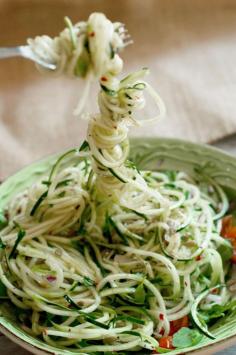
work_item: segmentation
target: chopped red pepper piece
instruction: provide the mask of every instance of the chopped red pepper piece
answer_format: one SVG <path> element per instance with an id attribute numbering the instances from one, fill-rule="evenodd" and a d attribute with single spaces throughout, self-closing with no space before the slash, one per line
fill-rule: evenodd
<path id="1" fill-rule="evenodd" d="M 222 223 L 221 236 L 232 239 L 236 238 L 236 226 L 233 225 L 233 219 L 232 215 L 228 215 L 223 218 Z"/>
<path id="2" fill-rule="evenodd" d="M 236 237 L 236 226 L 232 226 L 228 228 L 226 232 L 225 237 L 231 239 L 235 239 Z"/>
<path id="3" fill-rule="evenodd" d="M 168 337 L 163 337 L 159 339 L 159 346 L 163 348 L 170 349 L 174 349 L 173 344 L 173 337 L 171 336 L 166 336 Z"/>
<path id="4" fill-rule="evenodd" d="M 182 318 L 174 321 L 172 321 L 170 323 L 170 330 L 169 335 L 171 336 L 181 329 L 181 328 L 186 327 L 190 326 L 189 325 L 189 319 L 187 315 Z"/>
<path id="5" fill-rule="evenodd" d="M 225 216 L 222 220 L 221 236 L 226 237 L 227 237 L 227 233 L 229 229 L 230 228 L 231 228 L 233 224 L 232 221 L 232 215 L 227 215 L 229 216 Z"/>
<path id="6" fill-rule="evenodd" d="M 229 216 L 224 217 L 222 221 L 222 223 L 221 236 L 225 238 L 230 239 L 233 249 L 233 255 L 231 259 L 232 264 L 236 264 L 236 226 L 233 226 L 233 220 L 232 215 L 227 215 Z"/>
<path id="7" fill-rule="evenodd" d="M 231 259 L 232 263 L 235 264 L 236 264 L 236 251 L 234 248 L 233 253 L 233 255 Z M 236 248 L 235 244 L 234 247 L 235 248 Z"/>

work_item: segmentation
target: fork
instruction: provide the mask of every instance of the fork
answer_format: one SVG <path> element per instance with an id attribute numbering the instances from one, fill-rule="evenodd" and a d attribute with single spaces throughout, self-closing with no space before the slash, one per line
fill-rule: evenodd
<path id="1" fill-rule="evenodd" d="M 4 59 L 7 58 L 20 56 L 35 62 L 36 63 L 45 68 L 45 69 L 56 70 L 57 66 L 55 63 L 48 62 L 44 60 L 38 56 L 34 53 L 29 45 L 21 45 L 23 46 L 9 47 L 0 47 L 0 59 Z M 123 24 L 121 24 L 120 29 L 119 27 L 118 32 L 124 43 L 124 47 L 128 46 L 128 45 L 133 43 L 130 36 L 125 28 Z"/>
<path id="2" fill-rule="evenodd" d="M 12 57 L 16 57 L 18 56 L 26 58 L 33 61 L 38 64 L 47 69 L 54 70 L 56 69 L 56 64 L 47 62 L 43 60 L 39 57 L 34 54 L 30 47 L 31 46 L 24 45 L 26 46 L 6 47 L 0 47 L 0 59 L 8 58 Z"/>

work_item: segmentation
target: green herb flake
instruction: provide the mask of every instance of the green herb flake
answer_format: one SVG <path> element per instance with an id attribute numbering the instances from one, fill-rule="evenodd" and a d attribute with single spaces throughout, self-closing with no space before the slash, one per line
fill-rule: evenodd
<path id="1" fill-rule="evenodd" d="M 112 175 L 118 179 L 120 181 L 124 183 L 127 183 L 127 181 L 126 181 L 115 172 L 112 168 L 108 168 L 108 169 Z"/>
<path id="2" fill-rule="evenodd" d="M 125 92 L 124 94 L 126 98 L 130 99 L 131 101 L 132 99 L 132 98 L 129 94 Z"/>
<path id="3" fill-rule="evenodd" d="M 68 186 L 68 184 L 72 181 L 74 180 L 71 179 L 66 179 L 62 181 L 61 181 L 56 185 L 56 189 L 62 187 Z"/>
<path id="4" fill-rule="evenodd" d="M 139 332 L 130 330 L 131 331 L 124 331 L 120 333 L 123 334 L 124 334 L 136 336 L 141 338 L 142 340 L 142 337 L 140 333 Z"/>
<path id="5" fill-rule="evenodd" d="M 34 216 L 34 215 L 36 211 L 47 196 L 48 194 L 48 190 L 46 190 L 39 198 L 34 205 L 31 210 L 30 215 L 30 216 Z"/>
<path id="6" fill-rule="evenodd" d="M 50 186 L 51 184 L 51 182 L 46 180 L 45 180 L 41 182 L 43 185 Z"/>
<path id="7" fill-rule="evenodd" d="M 94 281 L 88 277 L 86 275 L 83 279 L 83 285 L 87 287 L 90 287 L 95 285 Z"/>
<path id="8" fill-rule="evenodd" d="M 88 160 L 87 158 L 84 158 L 84 165 L 82 169 L 84 172 L 84 176 L 86 176 L 88 172 L 89 165 Z M 88 177 L 87 184 L 88 184 L 89 179 Z M 92 173 L 92 170 L 91 171 Z"/>
<path id="9" fill-rule="evenodd" d="M 144 214 L 132 209 L 130 209 L 133 213 L 144 219 L 146 222 L 148 220 L 147 216 Z"/>
<path id="10" fill-rule="evenodd" d="M 75 289 L 80 283 L 79 282 L 75 282 L 71 285 L 73 286 L 68 290 L 71 292 L 73 292 Z"/>
<path id="11" fill-rule="evenodd" d="M 169 180 L 170 181 L 174 182 L 175 181 L 177 176 L 177 172 L 175 171 L 171 171 L 173 170 L 169 171 L 166 171 L 166 175 L 168 176 Z"/>
<path id="12" fill-rule="evenodd" d="M 6 287 L 2 282 L 0 279 L 0 299 L 4 298 L 8 298 L 7 292 L 7 288 Z"/>
<path id="13" fill-rule="evenodd" d="M 6 247 L 6 246 L 2 241 L 0 237 L 0 249 L 5 249 Z"/>
<path id="14" fill-rule="evenodd" d="M 115 53 L 112 43 L 109 43 L 110 49 L 110 59 L 113 59 L 115 55 Z"/>
<path id="15" fill-rule="evenodd" d="M 116 95 L 116 91 L 114 90 L 112 90 L 101 84 L 100 85 L 101 87 L 104 92 L 110 96 L 115 96 Z"/>
<path id="16" fill-rule="evenodd" d="M 72 307 L 73 308 L 77 310 L 81 310 L 81 308 L 67 295 L 65 295 L 64 298 Z"/>
<path id="17" fill-rule="evenodd" d="M 67 295 L 65 295 L 64 298 L 69 304 L 71 307 L 71 309 L 73 309 L 77 310 L 80 315 L 83 316 L 86 321 L 92 324 L 102 328 L 105 329 L 109 329 L 109 325 L 104 324 L 98 321 L 96 321 L 92 315 L 85 314 L 81 308 Z"/>
<path id="18" fill-rule="evenodd" d="M 136 165 L 133 161 L 127 160 L 125 162 L 125 166 L 128 168 L 135 170 L 140 174 L 141 174 L 139 169 L 138 169 Z"/>
<path id="19" fill-rule="evenodd" d="M 77 343 L 81 348 L 88 346 L 89 346 L 89 344 L 86 340 L 83 339 L 81 340 Z"/>
<path id="20" fill-rule="evenodd" d="M 78 58 L 75 66 L 74 71 L 75 76 L 85 78 L 89 70 L 90 64 L 90 57 L 88 52 L 85 48 Z"/>
<path id="21" fill-rule="evenodd" d="M 176 189 L 176 185 L 173 183 L 166 183 L 162 186 L 164 186 L 164 188 L 171 189 Z"/>
<path id="22" fill-rule="evenodd" d="M 26 234 L 26 232 L 22 229 L 20 229 L 17 236 L 15 243 L 9 256 L 9 259 L 13 258 L 13 256 L 14 258 L 17 250 L 17 248 L 19 244 Z"/>
<path id="23" fill-rule="evenodd" d="M 233 248 L 231 242 L 228 240 L 224 239 L 222 244 L 219 245 L 217 249 L 217 251 L 220 255 L 222 259 L 223 263 L 227 262 L 232 258 L 233 254 Z"/>
<path id="24" fill-rule="evenodd" d="M 112 237 L 110 229 L 110 218 L 108 214 L 109 213 L 106 213 L 105 220 L 103 227 L 103 234 L 106 239 L 108 239 L 109 242 L 112 243 Z"/>
<path id="25" fill-rule="evenodd" d="M 139 90 L 144 90 L 146 87 L 145 83 L 143 83 L 139 82 L 141 83 L 136 83 L 133 87 L 134 89 Z"/>
<path id="26" fill-rule="evenodd" d="M 174 334 L 173 339 L 173 346 L 177 348 L 184 348 L 194 346 L 200 342 L 202 340 L 203 336 L 204 335 L 200 334 L 198 330 L 184 327 Z"/>
<path id="27" fill-rule="evenodd" d="M 189 191 L 185 191 L 184 196 L 185 194 L 185 198 L 186 200 L 189 199 L 190 193 Z"/>
<path id="28" fill-rule="evenodd" d="M 7 226 L 8 224 L 7 218 L 6 218 L 2 212 L 0 214 L 0 230 L 1 230 Z"/>
<path id="29" fill-rule="evenodd" d="M 53 323 L 53 319 L 55 316 L 56 315 L 47 312 L 46 315 L 46 320 L 45 318 L 46 324 L 47 326 L 51 326 Z"/>
<path id="30" fill-rule="evenodd" d="M 111 228 L 113 228 L 117 234 L 123 241 L 126 245 L 128 244 L 127 237 L 120 231 L 115 222 L 112 218 L 113 217 L 108 216 L 107 218 L 108 218 L 107 220 Z M 110 230 L 111 232 L 111 229 Z"/>
<path id="31" fill-rule="evenodd" d="M 135 294 L 134 292 L 134 296 L 135 302 L 142 304 L 145 302 L 146 294 L 146 293 L 143 283 L 141 283 L 136 289 Z"/>
<path id="32" fill-rule="evenodd" d="M 83 315 L 87 322 L 88 322 L 99 327 L 107 330 L 108 328 L 109 330 L 109 326 L 100 322 L 95 320 L 92 316 L 83 314 Z"/>
<path id="33" fill-rule="evenodd" d="M 90 206 L 86 206 L 83 211 L 80 217 L 79 223 L 79 227 L 77 231 L 76 230 L 76 235 L 81 235 L 85 234 L 86 230 L 85 225 L 87 221 L 88 220 L 89 220 L 91 214 L 91 210 Z"/>
<path id="34" fill-rule="evenodd" d="M 86 151 L 90 149 L 89 143 L 85 140 L 82 144 L 79 149 L 79 152 L 84 151 Z"/>
<path id="35" fill-rule="evenodd" d="M 227 314 L 233 312 L 236 308 L 236 300 L 234 300 L 227 303 L 223 305 L 214 304 L 209 310 L 205 311 L 200 311 L 199 314 L 200 318 L 205 322 L 209 322 L 210 320 L 219 318 L 223 317 Z"/>

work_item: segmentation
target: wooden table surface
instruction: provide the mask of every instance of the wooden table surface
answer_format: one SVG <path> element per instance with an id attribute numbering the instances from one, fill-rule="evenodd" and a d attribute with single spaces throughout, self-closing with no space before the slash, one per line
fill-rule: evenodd
<path id="1" fill-rule="evenodd" d="M 11 354 L 20 355 L 29 355 L 31 354 L 27 351 L 21 348 L 13 343 L 4 336 L 0 336 L 0 355 L 13 355 Z M 236 155 L 236 135 L 234 135 L 230 137 L 222 140 L 214 144 L 214 146 L 218 147 L 232 154 Z M 236 344 L 235 346 L 214 354 L 221 355 L 236 355 Z"/>

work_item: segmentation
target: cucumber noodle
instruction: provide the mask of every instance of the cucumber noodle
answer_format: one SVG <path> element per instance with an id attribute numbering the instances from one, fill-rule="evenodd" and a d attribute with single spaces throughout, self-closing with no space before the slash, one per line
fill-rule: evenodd
<path id="1" fill-rule="evenodd" d="M 126 351 L 153 350 L 158 348 L 158 338 L 170 332 L 170 322 L 189 314 L 198 296 L 205 290 L 225 282 L 226 269 L 218 249 L 227 242 L 220 236 L 221 220 L 228 209 L 228 200 L 222 188 L 208 177 L 197 176 L 193 178 L 182 172 L 168 172 L 139 171 L 132 162 L 128 161 L 129 145 L 127 137 L 129 125 L 148 123 L 149 119 L 139 122 L 132 115 L 145 105 L 144 91 L 150 94 L 158 106 L 158 115 L 150 120 L 155 120 L 164 114 L 164 106 L 160 98 L 143 79 L 146 68 L 121 80 L 116 79 L 117 72 L 111 72 L 108 63 L 104 70 L 103 56 L 98 47 L 93 65 L 100 78 L 101 89 L 98 99 L 100 113 L 91 117 L 88 128 L 87 141 L 78 149 L 72 149 L 60 157 L 49 173 L 10 201 L 7 207 L 8 224 L 0 233 L 2 244 L 6 247 L 1 250 L 0 278 L 7 290 L 7 296 L 15 306 L 22 328 L 30 334 L 40 338 L 50 345 L 84 354 Z M 43 51 L 48 40 L 48 50 L 52 57 L 59 47 L 66 51 L 60 57 L 60 71 L 74 71 L 74 64 L 78 55 L 80 40 L 68 62 L 67 47 L 60 45 L 71 41 L 72 34 L 93 25 L 93 20 L 104 22 L 110 31 L 104 31 L 104 45 L 109 42 L 119 25 L 113 25 L 102 15 L 96 14 L 90 16 L 88 23 L 80 23 L 72 28 L 67 29 L 55 40 L 43 37 Z M 204 308 L 227 302 L 230 296 L 226 288 L 220 288 L 217 296 L 205 298 Z M 40 47 L 42 43 L 39 37 L 35 42 Z M 92 38 L 97 36 L 96 25 L 92 30 L 95 34 Z"/>
<path id="2" fill-rule="evenodd" d="M 79 115 L 84 107 L 84 104 L 88 96 L 90 84 L 93 78 L 98 78 L 110 71 L 111 75 L 116 75 L 121 72 L 123 65 L 123 61 L 117 53 L 132 42 L 123 24 L 118 22 L 114 23 L 110 22 L 103 14 L 97 13 L 92 13 L 87 22 L 82 22 L 72 25 L 71 21 L 66 17 L 65 20 L 67 27 L 57 37 L 53 38 L 45 35 L 37 37 L 33 39 L 28 39 L 28 44 L 36 56 L 47 62 L 56 64 L 56 70 L 52 71 L 44 68 L 39 65 L 36 66 L 40 71 L 51 75 L 57 75 L 65 74 L 71 77 L 79 77 L 86 78 L 87 83 L 83 94 L 79 104 L 74 113 Z"/>

